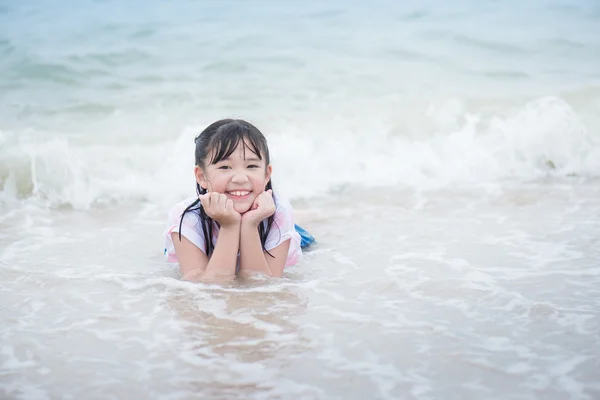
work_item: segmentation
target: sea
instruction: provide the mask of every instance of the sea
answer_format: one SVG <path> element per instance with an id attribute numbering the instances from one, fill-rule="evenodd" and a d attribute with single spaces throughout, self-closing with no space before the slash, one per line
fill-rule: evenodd
<path id="1" fill-rule="evenodd" d="M 78 0 L 0 0 L 0 398 L 8 400 L 93 399 L 600 399 L 600 3 L 596 0 L 425 0 L 421 1 L 261 0 Z M 242 118 L 254 124 L 266 135 L 272 157 L 274 190 L 293 203 L 296 221 L 317 239 L 300 264 L 286 269 L 282 279 L 258 277 L 222 284 L 186 283 L 162 255 L 167 213 L 176 202 L 195 196 L 193 137 L 220 118 Z"/>

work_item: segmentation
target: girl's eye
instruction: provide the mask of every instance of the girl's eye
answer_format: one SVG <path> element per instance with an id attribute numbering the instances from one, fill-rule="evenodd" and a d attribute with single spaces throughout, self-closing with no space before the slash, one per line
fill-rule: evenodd
<path id="1" fill-rule="evenodd" d="M 228 166 L 224 166 L 226 165 L 218 167 L 218 169 L 222 170 L 226 170 L 231 168 Z"/>
<path id="2" fill-rule="evenodd" d="M 258 165 L 250 164 L 252 165 L 248 165 L 248 168 L 259 168 L 259 166 Z"/>

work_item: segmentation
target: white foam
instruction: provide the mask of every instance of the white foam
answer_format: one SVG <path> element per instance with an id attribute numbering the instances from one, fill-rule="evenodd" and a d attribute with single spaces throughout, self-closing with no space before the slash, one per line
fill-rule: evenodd
<path id="1" fill-rule="evenodd" d="M 469 111 L 466 105 L 456 99 L 450 99 L 443 105 L 430 106 L 422 112 L 420 134 L 399 130 L 405 116 L 400 109 L 397 116 L 384 113 L 345 118 L 338 116 L 293 124 L 274 123 L 268 136 L 274 165 L 273 179 L 276 188 L 291 197 L 311 197 L 349 185 L 359 188 L 381 188 L 400 185 L 422 188 L 437 188 L 445 186 L 511 180 L 525 180 L 576 175 L 582 177 L 597 177 L 600 172 L 600 134 L 588 130 L 579 116 L 567 102 L 557 97 L 542 97 L 515 109 L 503 109 L 491 114 L 477 109 Z M 193 175 L 194 155 L 193 139 L 203 126 L 185 128 L 176 140 L 150 144 L 112 144 L 77 144 L 63 136 L 46 140 L 18 139 L 7 140 L 4 133 L 0 155 L 0 202 L 7 204 L 20 197 L 29 198 L 41 205 L 52 207 L 66 205 L 79 209 L 115 204 L 147 202 L 163 206 L 196 193 Z"/>

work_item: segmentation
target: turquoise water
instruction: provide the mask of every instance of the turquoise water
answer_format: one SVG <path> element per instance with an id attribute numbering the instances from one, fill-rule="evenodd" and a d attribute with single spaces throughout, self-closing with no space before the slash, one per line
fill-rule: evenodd
<path id="1" fill-rule="evenodd" d="M 1 399 L 142 398 L 468 399 L 599 399 L 598 375 L 600 316 L 600 3 L 591 0 L 447 2 L 227 1 L 6 1 L 0 0 L 0 393 Z M 231 287 L 187 284 L 162 258 L 164 221 L 171 205 L 194 194 L 192 138 L 209 123 L 227 116 L 248 118 L 267 135 L 273 159 L 275 191 L 292 199 L 298 223 L 315 235 L 319 243 L 299 266 L 287 270 L 283 280 L 239 282 Z"/>
<path id="2" fill-rule="evenodd" d="M 598 90 L 600 56 L 600 12 L 596 1 L 554 2 L 432 2 L 399 5 L 392 1 L 378 1 L 368 4 L 349 5 L 342 1 L 316 2 L 251 2 L 233 1 L 139 2 L 83 1 L 71 6 L 60 2 L 26 1 L 3 4 L 0 16 L 0 53 L 3 57 L 0 90 L 2 129 L 48 129 L 86 134 L 95 125 L 121 118 L 116 134 L 121 136 L 129 118 L 148 127 L 174 130 L 186 124 L 213 119 L 213 115 L 235 113 L 263 119 L 274 113 L 292 118 L 298 113 L 319 111 L 325 105 L 332 114 L 343 113 L 346 106 L 355 109 L 387 96 L 473 96 L 482 100 L 501 96 L 556 95 L 562 90 L 587 88 Z"/>

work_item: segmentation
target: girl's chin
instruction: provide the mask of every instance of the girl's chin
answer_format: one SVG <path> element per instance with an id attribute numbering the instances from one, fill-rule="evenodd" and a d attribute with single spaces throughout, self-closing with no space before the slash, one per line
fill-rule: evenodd
<path id="1" fill-rule="evenodd" d="M 238 213 L 242 215 L 251 210 L 249 206 L 246 207 L 242 206 L 241 207 L 234 205 L 234 210 L 238 212 Z"/>
<path id="2" fill-rule="evenodd" d="M 251 210 L 251 208 L 254 202 L 254 198 L 248 198 L 246 199 L 234 200 L 234 210 L 241 214 L 243 214 Z"/>

